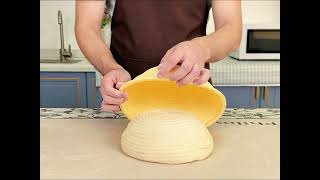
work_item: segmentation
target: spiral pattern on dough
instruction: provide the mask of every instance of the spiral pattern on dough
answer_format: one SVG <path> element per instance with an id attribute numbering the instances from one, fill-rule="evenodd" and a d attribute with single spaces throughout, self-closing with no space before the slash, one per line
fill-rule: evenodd
<path id="1" fill-rule="evenodd" d="M 175 164 L 185 163 L 204 159 L 210 155 L 213 149 L 213 139 L 205 124 L 198 119 L 192 113 L 176 110 L 169 109 L 169 110 L 164 109 L 160 110 L 156 110 L 143 113 L 139 115 L 129 123 L 122 135 L 121 140 L 121 146 L 123 151 L 128 155 L 137 159 L 152 162 Z"/>

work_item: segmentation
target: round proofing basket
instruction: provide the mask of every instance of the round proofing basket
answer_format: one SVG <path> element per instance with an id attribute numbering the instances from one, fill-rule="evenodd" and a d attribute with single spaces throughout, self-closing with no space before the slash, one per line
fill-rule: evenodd
<path id="1" fill-rule="evenodd" d="M 176 82 L 168 79 L 157 78 L 158 69 L 154 67 L 121 86 L 120 90 L 128 93 L 128 100 L 120 105 L 122 112 L 126 115 L 129 120 L 131 120 L 141 113 L 159 109 L 172 109 L 186 111 L 193 113 L 196 116 L 208 127 L 217 121 L 221 117 L 225 110 L 226 106 L 226 101 L 225 96 L 208 82 L 201 85 L 197 85 L 189 84 L 181 87 L 177 87 Z"/>

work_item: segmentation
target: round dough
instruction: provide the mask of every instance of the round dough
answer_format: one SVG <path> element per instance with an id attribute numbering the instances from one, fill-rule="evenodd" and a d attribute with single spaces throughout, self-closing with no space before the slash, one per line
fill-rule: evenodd
<path id="1" fill-rule="evenodd" d="M 153 162 L 172 164 L 177 164 L 190 162 L 203 159 L 210 155 L 213 149 L 213 138 L 204 124 L 189 112 L 170 110 L 157 110 L 140 114 L 138 117 L 130 121 L 121 138 L 121 147 L 126 154 L 137 159 Z"/>

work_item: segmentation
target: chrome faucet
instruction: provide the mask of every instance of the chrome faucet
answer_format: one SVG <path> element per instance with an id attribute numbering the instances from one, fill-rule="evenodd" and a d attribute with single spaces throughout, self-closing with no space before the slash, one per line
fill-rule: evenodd
<path id="1" fill-rule="evenodd" d="M 71 49 L 71 45 L 69 44 L 68 50 L 65 49 L 64 44 L 64 37 L 63 26 L 63 22 L 62 13 L 60 9 L 58 12 L 58 23 L 60 27 L 60 39 L 61 43 L 60 54 L 60 62 L 67 62 L 70 60 L 66 59 L 72 57 Z"/>

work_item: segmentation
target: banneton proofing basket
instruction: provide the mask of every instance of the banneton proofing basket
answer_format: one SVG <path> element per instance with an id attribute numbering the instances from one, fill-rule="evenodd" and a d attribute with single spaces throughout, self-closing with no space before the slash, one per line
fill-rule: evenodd
<path id="1" fill-rule="evenodd" d="M 168 79 L 157 77 L 158 69 L 155 67 L 146 71 L 132 80 L 127 82 L 121 86 L 120 90 L 128 93 L 128 100 L 120 105 L 122 112 L 126 115 L 129 120 L 131 120 L 141 113 L 159 109 L 172 109 L 186 111 L 193 113 L 196 116 L 208 127 L 217 121 L 221 117 L 225 110 L 226 106 L 226 101 L 225 96 L 208 82 L 201 85 L 193 85 L 191 83 L 181 87 L 177 87 L 176 82 Z"/>

